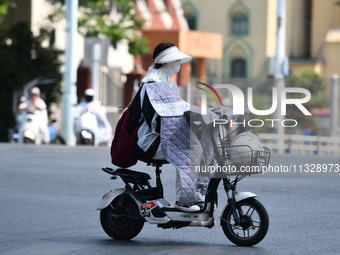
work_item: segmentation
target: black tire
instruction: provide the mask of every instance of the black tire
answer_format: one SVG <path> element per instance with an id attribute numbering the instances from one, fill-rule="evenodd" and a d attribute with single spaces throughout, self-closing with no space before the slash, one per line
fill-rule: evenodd
<path id="1" fill-rule="evenodd" d="M 23 142 L 26 144 L 34 144 L 34 141 L 27 137 L 24 137 Z"/>
<path id="2" fill-rule="evenodd" d="M 144 224 L 144 218 L 136 219 L 130 219 L 122 217 L 117 216 L 118 215 L 122 215 L 136 217 L 140 217 L 139 209 L 136 203 L 128 196 L 123 194 L 116 197 L 111 203 L 111 204 L 100 212 L 100 218 L 101 224 L 106 234 L 113 238 L 117 240 L 128 240 L 133 238 L 139 234 L 142 229 Z M 115 216 L 117 217 L 112 217 L 112 215 L 117 215 Z"/>
<path id="3" fill-rule="evenodd" d="M 222 215 L 221 221 L 221 225 L 224 232 L 228 239 L 235 244 L 241 246 L 250 246 L 255 245 L 261 241 L 265 236 L 268 230 L 269 224 L 269 219 L 267 211 L 264 207 L 260 202 L 253 198 L 250 198 L 236 203 L 236 207 L 240 215 L 241 223 L 236 226 L 233 215 L 230 205 L 227 206 Z"/>
<path id="4" fill-rule="evenodd" d="M 94 145 L 94 139 L 93 138 L 89 139 L 86 139 L 82 137 L 80 143 L 82 145 Z"/>
<path id="5" fill-rule="evenodd" d="M 66 143 L 65 139 L 61 136 L 59 134 L 56 139 L 56 144 L 60 144 L 65 145 Z"/>
<path id="6" fill-rule="evenodd" d="M 95 143 L 95 137 L 93 133 L 87 130 L 82 130 L 82 131 L 77 134 L 77 135 L 79 139 L 79 144 L 82 145 L 94 145 Z M 91 138 L 86 138 L 81 134 L 83 131 L 87 132 L 91 134 Z"/>

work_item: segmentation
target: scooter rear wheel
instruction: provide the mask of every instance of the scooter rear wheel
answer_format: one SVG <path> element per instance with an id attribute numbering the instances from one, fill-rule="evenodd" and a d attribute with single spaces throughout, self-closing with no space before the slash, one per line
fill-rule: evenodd
<path id="1" fill-rule="evenodd" d="M 240 224 L 236 224 L 230 205 L 227 206 L 222 215 L 221 221 L 221 225 L 224 232 L 228 239 L 235 244 L 241 246 L 250 246 L 255 245 L 261 241 L 265 236 L 268 230 L 269 224 L 269 219 L 267 211 L 264 207 L 260 202 L 253 198 L 250 198 L 236 203 L 236 208 L 238 212 L 240 219 Z"/>
<path id="2" fill-rule="evenodd" d="M 123 194 L 116 197 L 111 203 L 111 204 L 104 209 L 100 213 L 100 218 L 101 224 L 106 234 L 115 239 L 120 240 L 128 240 L 133 238 L 139 234 L 143 227 L 144 223 L 144 218 L 137 219 L 141 216 L 140 215 L 138 208 L 136 204 L 129 196 Z"/>

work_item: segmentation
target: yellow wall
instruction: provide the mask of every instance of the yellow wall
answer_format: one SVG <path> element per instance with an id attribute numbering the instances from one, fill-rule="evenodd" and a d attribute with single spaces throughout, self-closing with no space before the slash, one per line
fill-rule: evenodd
<path id="1" fill-rule="evenodd" d="M 244 2 L 250 12 L 250 16 L 249 37 L 244 39 L 251 45 L 252 54 L 252 58 L 250 63 L 252 66 L 252 70 L 248 70 L 252 72 L 248 74 L 254 77 L 261 77 L 266 76 L 267 70 L 266 48 L 268 47 L 267 42 L 267 0 L 254 1 L 252 0 L 246 0 L 242 2 Z"/>
<path id="2" fill-rule="evenodd" d="M 225 1 L 213 0 L 209 1 L 203 0 L 182 0 L 182 3 L 192 3 L 198 11 L 198 24 L 197 29 L 201 31 L 205 31 L 221 33 L 223 36 L 224 54 L 223 59 L 223 73 L 228 73 L 230 68 L 228 65 L 233 52 L 239 47 L 246 53 L 248 64 L 248 78 L 267 77 L 267 58 L 275 56 L 276 47 L 277 13 L 277 0 L 235 0 Z M 288 56 L 299 57 L 306 55 L 308 41 L 305 35 L 305 31 L 306 23 L 301 14 L 307 10 L 303 0 L 287 0 L 286 12 L 287 14 L 286 23 L 287 27 L 286 38 L 286 51 Z M 230 35 L 230 10 L 236 3 L 243 3 L 249 12 L 249 35 L 238 37 Z"/>
<path id="3" fill-rule="evenodd" d="M 340 29 L 333 29 L 328 32 L 325 39 L 324 60 L 325 58 L 325 77 L 330 77 L 334 74 L 340 74 Z"/>
<path id="4" fill-rule="evenodd" d="M 227 64 L 230 62 L 231 54 L 239 49 L 244 52 L 247 57 L 248 65 L 248 77 L 257 77 L 266 75 L 266 66 L 267 46 L 268 42 L 267 37 L 267 0 L 248 0 L 238 1 L 240 0 L 222 1 L 190 0 L 188 1 L 182 0 L 182 2 L 192 2 L 199 11 L 198 18 L 198 30 L 221 33 L 223 37 L 224 54 L 222 62 L 222 73 L 229 73 L 231 67 Z M 230 35 L 230 8 L 237 3 L 243 3 L 245 7 L 249 10 L 249 34 L 245 36 L 237 37 Z"/>
<path id="5" fill-rule="evenodd" d="M 310 62 L 304 61 L 306 62 L 291 62 L 290 65 L 291 72 L 297 75 L 299 75 L 303 73 L 305 71 L 315 71 L 313 72 L 320 74 L 322 77 L 324 73 L 324 63 L 322 62 Z"/>
<path id="6" fill-rule="evenodd" d="M 306 36 L 306 27 L 308 22 L 304 14 L 308 8 L 308 7 L 303 0 L 286 0 L 286 12 L 287 16 L 286 21 L 286 55 L 292 58 L 306 58 L 308 55 L 308 48 L 309 42 Z"/>
<path id="7" fill-rule="evenodd" d="M 320 58 L 323 56 L 324 44 L 324 39 L 328 31 L 332 26 L 332 20 L 334 17 L 334 7 L 333 3 L 337 0 L 313 0 L 312 15 L 313 22 L 312 24 L 312 28 L 311 57 L 314 58 Z"/>
<path id="8" fill-rule="evenodd" d="M 275 56 L 275 52 L 276 50 L 275 45 L 276 41 L 277 21 L 276 10 L 277 6 L 277 2 L 275 1 L 269 1 L 268 3 L 267 16 L 267 23 L 266 46 L 267 44 L 266 51 L 266 56 Z"/>
<path id="9" fill-rule="evenodd" d="M 182 0 L 182 3 L 192 3 L 198 12 L 198 22 L 197 29 L 201 31 L 221 33 L 223 37 L 224 54 L 222 62 L 222 73 L 229 73 L 228 66 L 232 53 L 238 45 L 246 52 L 249 67 L 248 78 L 259 77 L 266 77 L 267 73 L 267 57 L 274 57 L 276 48 L 276 26 L 277 0 L 231 0 L 227 1 L 217 0 Z M 334 6 L 338 0 L 313 0 L 309 1 L 301 0 L 286 0 L 286 54 L 291 60 L 290 69 L 295 71 L 302 72 L 303 67 L 314 71 L 326 77 L 330 77 L 334 73 L 340 74 L 340 56 L 338 46 L 333 44 L 326 43 L 325 37 L 330 29 L 336 28 L 340 28 L 340 6 Z M 237 38 L 229 34 L 230 30 L 229 11 L 235 3 L 243 3 L 249 11 L 249 30 L 251 34 Z M 310 24 L 310 38 L 308 38 L 308 25 Z M 312 20 L 308 20 L 307 12 Z M 211 61 L 208 65 L 214 66 Z M 294 60 L 299 59 L 298 64 Z M 311 6 L 307 6 L 308 2 Z"/>

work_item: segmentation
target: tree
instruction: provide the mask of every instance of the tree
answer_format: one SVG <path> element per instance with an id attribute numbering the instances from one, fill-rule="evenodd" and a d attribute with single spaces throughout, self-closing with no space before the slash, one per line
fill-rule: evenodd
<path id="1" fill-rule="evenodd" d="M 2 27 L 0 30 L 0 88 L 1 91 L 0 96 L 1 121 L 0 128 L 0 141 L 8 141 L 8 129 L 14 127 L 15 121 L 12 110 L 12 96 L 14 91 L 23 87 L 24 84 L 38 77 L 42 76 L 57 79 L 57 85 L 52 92 L 51 90 L 47 96 L 47 105 L 58 100 L 58 89 L 60 89 L 60 82 L 62 78 L 60 71 L 61 63 L 59 59 L 61 52 L 50 47 L 42 47 L 42 42 L 49 39 L 49 34 L 44 30 L 41 31 L 40 35 L 35 37 L 26 23 L 20 23 L 12 27 Z"/>
<path id="2" fill-rule="evenodd" d="M 135 0 L 79 0 L 79 17 L 78 22 L 79 32 L 86 37 L 105 37 L 111 39 L 111 44 L 116 48 L 117 43 L 123 40 L 127 40 L 129 47 L 129 53 L 135 56 L 143 55 L 149 52 L 148 42 L 146 38 L 141 35 L 141 31 L 144 20 L 137 17 L 137 14 L 135 10 Z M 59 20 L 64 13 L 63 8 L 65 4 L 65 0 L 49 0 L 54 4 L 59 6 L 53 14 L 49 16 L 49 19 L 54 22 Z"/>
<path id="3" fill-rule="evenodd" d="M 15 2 L 14 4 L 13 0 L 0 0 L 0 23 L 1 25 L 4 19 L 7 14 L 9 8 L 11 8 L 15 7 Z"/>
<path id="4" fill-rule="evenodd" d="M 291 74 L 289 78 L 287 83 L 289 87 L 297 87 L 304 88 L 310 91 L 312 96 L 310 101 L 306 103 L 303 105 L 309 110 L 316 108 L 322 109 L 328 107 L 329 107 L 329 102 L 325 97 L 325 93 L 326 86 L 323 78 L 318 74 L 313 71 L 305 71 L 300 75 Z M 310 116 L 305 116 L 301 111 L 297 110 L 295 106 L 291 105 L 287 105 L 287 118 L 292 118 L 296 119 L 299 123 L 299 127 L 306 128 L 314 128 L 316 124 L 314 118 Z M 289 98 L 301 98 L 301 94 L 290 93 Z"/>

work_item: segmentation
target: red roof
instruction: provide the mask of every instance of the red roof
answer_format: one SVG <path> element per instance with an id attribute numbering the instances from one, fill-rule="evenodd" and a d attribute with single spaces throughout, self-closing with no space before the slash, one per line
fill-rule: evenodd
<path id="1" fill-rule="evenodd" d="M 145 3 L 147 8 L 151 15 L 151 20 L 146 20 L 148 21 L 143 24 L 143 29 L 150 30 L 178 30 L 180 29 L 180 25 L 172 0 L 145 0 L 144 3 Z M 165 24 L 166 21 L 162 19 L 162 15 L 168 15 L 168 16 L 172 21 L 171 27 L 169 29 L 169 25 Z M 157 9 L 157 7 L 155 3 L 155 1 L 159 1 L 161 5 L 163 2 L 166 9 Z M 137 14 L 138 12 L 140 18 L 145 18 L 144 14 L 143 16 L 142 10 L 137 7 Z"/>

